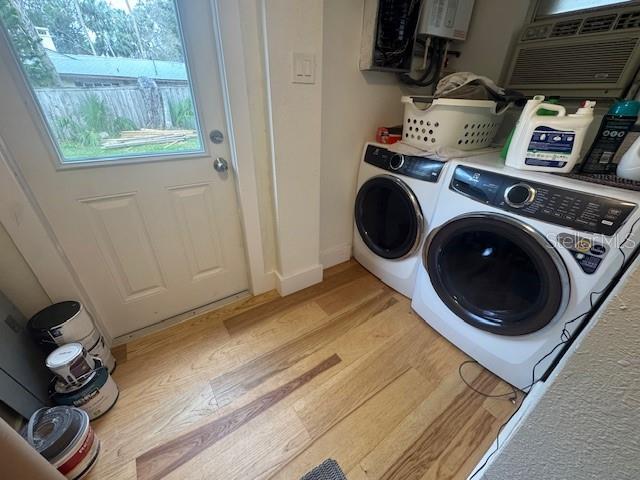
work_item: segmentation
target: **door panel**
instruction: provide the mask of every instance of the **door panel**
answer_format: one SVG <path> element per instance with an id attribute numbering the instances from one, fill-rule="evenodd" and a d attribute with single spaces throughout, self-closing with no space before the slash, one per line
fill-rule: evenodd
<path id="1" fill-rule="evenodd" d="M 0 133 L 63 249 L 111 335 L 119 336 L 246 290 L 248 286 L 244 248 L 233 171 L 218 173 L 212 168 L 215 157 L 230 158 L 228 144 L 205 144 L 203 153 L 164 153 L 162 158 L 138 157 L 124 158 L 117 162 L 101 162 L 73 163 L 72 168 L 59 162 L 56 151 L 8 43 L 7 37 L 3 34 L 0 44 Z M 219 78 L 212 13 L 209 1 L 177 1 L 191 77 L 199 124 L 203 132 L 225 129 L 226 124 Z"/>
<path id="2" fill-rule="evenodd" d="M 150 237 L 138 205 L 135 192 L 127 194 L 82 200 L 87 207 L 96 240 L 103 257 L 110 269 L 125 302 L 141 299 L 145 296 L 157 294 L 166 289 L 156 254 L 153 249 Z"/>
<path id="3" fill-rule="evenodd" d="M 176 219 L 193 281 L 198 281 L 217 274 L 223 270 L 223 262 L 220 247 L 221 243 L 218 233 L 221 229 L 212 206 L 211 184 L 198 184 L 168 188 L 168 190 L 172 198 Z"/>

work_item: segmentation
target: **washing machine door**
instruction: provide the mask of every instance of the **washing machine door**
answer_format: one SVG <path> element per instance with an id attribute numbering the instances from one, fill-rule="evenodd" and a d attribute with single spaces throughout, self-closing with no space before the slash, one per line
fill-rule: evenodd
<path id="1" fill-rule="evenodd" d="M 355 206 L 355 223 L 362 239 L 369 249 L 379 256 L 386 259 L 402 259 L 412 254 L 418 248 L 422 234 L 424 221 L 420 207 L 416 197 L 407 184 L 400 179 L 390 175 L 380 175 L 371 178 L 362 184 L 357 194 Z"/>
<path id="2" fill-rule="evenodd" d="M 427 239 L 423 253 L 423 262 L 436 292 L 444 303 L 461 319 L 479 329 L 502 335 L 521 335 L 534 332 L 542 328 L 564 312 L 568 302 L 570 287 L 567 269 L 558 252 L 544 236 L 528 225 L 506 215 L 486 213 L 474 213 L 455 218 L 432 232 Z"/>

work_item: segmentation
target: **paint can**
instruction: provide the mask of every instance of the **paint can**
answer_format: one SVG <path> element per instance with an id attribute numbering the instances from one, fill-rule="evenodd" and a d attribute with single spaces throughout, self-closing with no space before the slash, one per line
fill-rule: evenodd
<path id="1" fill-rule="evenodd" d="M 108 369 L 98 361 L 99 366 L 91 373 L 81 385 L 68 385 L 64 383 L 59 379 L 53 384 L 52 399 L 57 405 L 63 405 L 74 406 L 83 410 L 89 415 L 91 421 L 101 416 L 111 409 L 116 402 L 119 394 L 118 388 L 115 382 L 109 374 Z"/>
<path id="2" fill-rule="evenodd" d="M 93 320 L 80 302 L 74 301 L 64 301 L 49 306 L 34 315 L 28 322 L 28 328 L 33 338 L 49 352 L 60 346 L 74 342 L 81 343 L 88 351 L 100 339 L 100 333 L 96 328 Z"/>
<path id="3" fill-rule="evenodd" d="M 89 417 L 87 413 L 75 407 L 59 406 L 37 410 L 31 417 L 26 428 L 26 440 L 63 475 L 69 480 L 78 480 L 84 478 L 95 465 L 100 449 L 100 443 L 91 426 Z"/>
<path id="4" fill-rule="evenodd" d="M 104 366 L 108 368 L 110 375 L 114 370 L 116 365 L 116 361 L 112 354 L 110 350 L 106 345 L 102 336 L 100 336 L 99 340 L 88 351 L 89 355 L 99 358 Z"/>
<path id="5" fill-rule="evenodd" d="M 46 365 L 58 378 L 65 385 L 77 386 L 84 382 L 88 375 L 91 374 L 96 367 L 96 362 L 95 358 L 90 356 L 81 343 L 69 343 L 69 344 L 59 347 L 47 356 Z"/>

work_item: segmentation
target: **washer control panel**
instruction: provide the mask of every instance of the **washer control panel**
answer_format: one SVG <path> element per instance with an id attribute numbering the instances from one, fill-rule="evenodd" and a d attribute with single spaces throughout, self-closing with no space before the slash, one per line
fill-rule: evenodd
<path id="1" fill-rule="evenodd" d="M 602 243 L 597 242 L 590 239 L 567 233 L 560 233 L 557 238 L 558 243 L 569 251 L 582 270 L 587 274 L 591 274 L 595 272 L 599 266 L 602 260 L 608 252 L 608 247 Z"/>
<path id="2" fill-rule="evenodd" d="M 430 158 L 413 156 L 396 153 L 380 147 L 368 145 L 365 155 L 365 162 L 390 172 L 430 182 L 437 182 L 444 166 L 444 163 Z"/>
<path id="3" fill-rule="evenodd" d="M 637 205 L 633 203 L 610 198 L 523 180 L 496 173 L 459 165 L 455 171 L 450 185 L 451 189 L 485 204 L 531 218 L 583 231 L 601 234 L 609 236 L 614 235 Z"/>

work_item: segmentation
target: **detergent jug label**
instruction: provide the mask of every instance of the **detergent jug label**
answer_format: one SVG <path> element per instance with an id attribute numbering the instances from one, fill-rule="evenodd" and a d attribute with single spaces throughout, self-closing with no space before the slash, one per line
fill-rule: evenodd
<path id="1" fill-rule="evenodd" d="M 526 165 L 562 168 L 565 166 L 570 157 L 574 145 L 575 135 L 575 131 L 567 131 L 557 130 L 550 127 L 541 126 L 535 129 L 530 140 L 527 150 L 525 162 Z"/>

